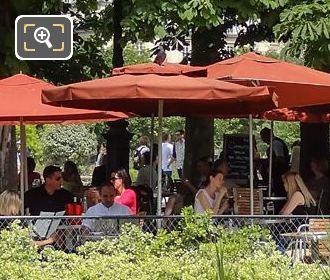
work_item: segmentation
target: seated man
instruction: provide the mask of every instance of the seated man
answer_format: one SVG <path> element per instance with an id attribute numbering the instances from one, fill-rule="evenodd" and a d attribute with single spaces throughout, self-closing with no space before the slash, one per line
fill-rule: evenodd
<path id="1" fill-rule="evenodd" d="M 65 210 L 65 205 L 73 202 L 73 195 L 68 191 L 62 188 L 61 189 L 62 179 L 62 172 L 60 168 L 52 165 L 46 167 L 43 172 L 43 176 L 45 181 L 41 186 L 33 189 L 28 190 L 25 194 L 24 205 L 25 209 L 29 209 L 29 213 L 32 215 L 39 215 L 41 211 L 50 212 L 57 212 Z"/>
<path id="2" fill-rule="evenodd" d="M 101 202 L 89 208 L 85 214 L 85 217 L 101 216 L 105 217 L 114 216 L 120 216 L 131 215 L 131 211 L 128 207 L 115 202 L 114 200 L 116 194 L 114 186 L 111 184 L 103 184 L 100 189 Z M 115 225 L 116 220 L 108 219 L 83 219 L 82 223 L 85 232 L 89 233 L 91 231 L 95 232 L 112 233 L 116 233 L 117 229 Z"/>

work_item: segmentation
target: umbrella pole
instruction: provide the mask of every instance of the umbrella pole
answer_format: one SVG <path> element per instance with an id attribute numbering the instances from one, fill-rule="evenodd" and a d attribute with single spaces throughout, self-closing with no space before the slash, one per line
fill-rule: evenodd
<path id="1" fill-rule="evenodd" d="M 22 117 L 20 120 L 20 164 L 21 162 L 20 171 L 20 192 L 22 205 L 21 208 L 22 215 L 24 215 L 24 193 L 27 187 L 27 167 L 26 144 L 26 133 L 25 126 L 23 123 Z"/>
<path id="2" fill-rule="evenodd" d="M 271 124 L 271 130 L 269 150 L 269 169 L 268 176 L 269 174 L 268 183 L 268 196 L 271 197 L 272 189 L 272 169 L 273 151 L 273 136 L 274 122 L 272 119 Z"/>
<path id="3" fill-rule="evenodd" d="M 157 205 L 157 215 L 159 216 L 161 215 L 162 193 L 162 128 L 163 108 L 163 100 L 159 100 L 158 103 L 158 120 L 159 124 L 158 133 L 158 186 Z M 160 227 L 162 223 L 158 223 L 158 227 Z"/>
<path id="4" fill-rule="evenodd" d="M 253 197 L 254 191 L 253 189 L 254 177 L 253 161 L 254 157 L 253 140 L 253 121 L 252 114 L 249 114 L 249 150 L 250 168 L 250 181 L 249 179 L 250 187 L 250 215 L 253 215 L 254 213 L 254 201 Z"/>
<path id="5" fill-rule="evenodd" d="M 151 137 L 150 142 L 150 167 L 151 167 L 149 179 L 149 186 L 152 190 L 153 188 L 153 170 L 154 166 L 153 164 L 154 144 L 154 114 L 152 114 L 151 119 L 151 129 L 150 133 Z"/>

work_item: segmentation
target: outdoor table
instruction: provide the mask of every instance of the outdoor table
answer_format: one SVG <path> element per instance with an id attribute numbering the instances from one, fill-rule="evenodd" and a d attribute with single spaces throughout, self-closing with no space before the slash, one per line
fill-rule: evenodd
<path id="1" fill-rule="evenodd" d="M 276 201 L 288 200 L 287 199 L 287 197 L 263 197 L 263 200 Z"/>
<path id="2" fill-rule="evenodd" d="M 304 241 L 309 241 L 314 242 L 310 245 L 315 247 L 313 248 L 318 248 L 318 244 L 319 240 L 325 240 L 329 238 L 328 232 L 324 231 L 304 231 L 302 232 L 295 232 L 285 233 L 281 234 L 282 237 L 291 241 L 288 247 L 295 245 L 292 249 L 291 252 L 291 258 L 293 261 L 302 260 L 303 258 L 302 248 L 303 247 L 298 245 L 302 245 L 303 240 Z M 312 259 L 316 259 L 318 254 L 318 250 L 316 250 L 317 254 L 314 254 L 315 250 L 312 250 Z M 306 256 L 306 248 L 304 248 L 304 256 Z"/>

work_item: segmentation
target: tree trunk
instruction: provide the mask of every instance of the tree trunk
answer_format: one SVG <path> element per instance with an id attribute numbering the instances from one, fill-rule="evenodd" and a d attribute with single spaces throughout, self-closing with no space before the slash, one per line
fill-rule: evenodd
<path id="1" fill-rule="evenodd" d="M 301 123 L 300 126 L 301 138 L 300 161 L 300 173 L 306 181 L 312 176 L 312 172 L 310 167 L 310 163 L 313 156 L 324 156 L 327 160 L 329 157 L 329 124 L 319 123 Z"/>
<path id="2" fill-rule="evenodd" d="M 1 192 L 6 189 L 17 190 L 18 183 L 17 178 L 18 180 L 17 173 L 17 156 L 15 130 L 15 126 L 0 126 L 0 190 Z"/>
<path id="3" fill-rule="evenodd" d="M 130 148 L 129 150 L 130 145 L 129 144 L 133 134 L 127 131 L 128 122 L 125 120 L 117 120 L 119 121 L 108 122 L 109 130 L 104 136 L 107 140 L 107 156 L 108 154 L 107 163 L 107 175 L 108 179 L 111 173 L 123 168 L 129 172 L 129 156 Z"/>
<path id="4" fill-rule="evenodd" d="M 122 0 L 114 0 L 113 3 L 113 28 L 114 32 L 113 39 L 113 56 L 112 60 L 113 68 L 120 67 L 122 67 L 124 63 L 123 55 L 122 40 L 122 29 L 121 25 L 123 9 L 122 4 Z"/>
<path id="5" fill-rule="evenodd" d="M 213 159 L 214 149 L 214 120 L 211 118 L 201 118 L 191 117 L 186 119 L 186 146 L 185 151 L 184 176 L 187 178 L 196 186 L 199 180 L 199 175 L 196 171 L 196 164 L 199 158 L 203 156 L 211 156 Z M 200 66 L 208 65 L 217 61 L 218 57 L 218 49 L 216 46 L 214 39 L 215 34 L 219 31 L 216 29 L 205 29 L 207 28 L 194 32 L 192 35 L 192 56 L 191 65 Z"/>

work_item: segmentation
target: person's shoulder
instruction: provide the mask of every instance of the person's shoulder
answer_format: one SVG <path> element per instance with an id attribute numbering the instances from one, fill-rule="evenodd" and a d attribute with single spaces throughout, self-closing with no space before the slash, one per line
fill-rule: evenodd
<path id="1" fill-rule="evenodd" d="M 113 207 L 118 214 L 126 214 L 130 215 L 131 213 L 131 212 L 130 208 L 126 206 L 116 202 L 114 202 L 113 205 Z"/>
<path id="2" fill-rule="evenodd" d="M 40 187 L 32 188 L 24 193 L 26 194 L 24 195 L 33 195 L 37 194 L 42 193 L 43 189 L 43 186 L 38 186 Z"/>
<path id="3" fill-rule="evenodd" d="M 303 203 L 304 205 L 305 199 L 303 195 L 302 192 L 298 191 L 297 191 L 295 192 L 294 192 L 293 196 L 292 194 L 291 200 L 295 200 L 299 203 Z"/>
<path id="4" fill-rule="evenodd" d="M 196 198 L 200 198 L 202 195 L 203 197 L 206 190 L 204 189 L 199 189 L 196 194 L 195 196 Z"/>
<path id="5" fill-rule="evenodd" d="M 98 210 L 98 208 L 99 210 L 101 206 L 100 204 L 102 203 L 99 203 L 95 205 L 88 208 L 85 214 L 86 215 L 94 215 Z"/>
<path id="6" fill-rule="evenodd" d="M 132 189 L 126 189 L 125 193 L 126 191 L 126 195 L 132 196 L 136 196 L 136 192 Z"/>

